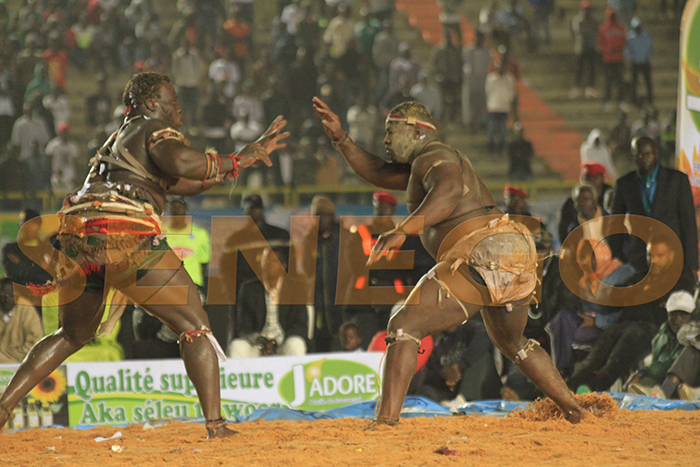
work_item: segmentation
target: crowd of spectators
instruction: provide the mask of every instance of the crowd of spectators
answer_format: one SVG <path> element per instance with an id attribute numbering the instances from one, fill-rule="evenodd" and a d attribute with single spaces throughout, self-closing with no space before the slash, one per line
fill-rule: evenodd
<path id="1" fill-rule="evenodd" d="M 492 0 L 481 12 L 474 44 L 465 44 L 455 16 L 459 2 L 440 0 L 444 36 L 423 65 L 414 57 L 413 44 L 399 40 L 394 25 L 393 2 L 341 2 L 281 1 L 267 42 L 258 40 L 249 3 L 178 0 L 176 21 L 168 31 L 162 27 L 158 2 L 153 0 L 27 1 L 16 15 L 0 5 L 0 148 L 7 148 L 0 173 L 16 189 L 68 192 L 75 187 L 89 155 L 121 124 L 125 110 L 109 89 L 114 75 L 148 70 L 168 73 L 177 89 L 188 133 L 222 152 L 234 151 L 258 137 L 277 114 L 286 115 L 293 136 L 288 149 L 275 155 L 273 168 L 253 167 L 239 183 L 246 186 L 358 183 L 328 141 L 319 122 L 311 113 L 311 96 L 318 95 L 336 109 L 353 140 L 371 152 L 381 148 L 383 115 L 400 102 L 418 100 L 431 110 L 441 125 L 486 133 L 489 153 L 508 155 L 510 180 L 531 180 L 534 149 L 518 123 L 517 66 L 512 43 L 522 34 L 531 52 L 549 44 L 553 1 L 531 0 L 532 17 L 514 0 L 502 7 Z M 574 391 L 605 390 L 616 384 L 629 391 L 666 397 L 692 397 L 700 376 L 696 327 L 697 231 L 692 195 L 686 175 L 665 167 L 674 149 L 674 121 L 661 122 L 652 107 L 638 121 L 628 123 L 624 105 L 613 129 L 593 129 L 581 149 L 581 181 L 562 205 L 556 240 L 545 225 L 537 247 L 543 255 L 542 302 L 531 307 L 526 334 L 551 352 L 556 365 Z M 234 305 L 206 305 L 215 336 L 232 358 L 366 350 L 420 278 L 434 263 L 414 237 L 403 248 L 415 252 L 412 268 L 400 256 L 370 272 L 364 265 L 378 234 L 392 229 L 397 201 L 390 192 L 373 193 L 374 217 L 341 226 L 333 200 L 317 194 L 311 202 L 310 214 L 319 218 L 294 244 L 290 231 L 267 223 L 262 195 L 247 195 L 241 204 L 248 219 L 226 239 L 215 290 L 208 275 L 210 238 L 207 230 L 192 224 L 185 200 L 171 199 L 167 227 L 175 249 L 204 296 L 218 294 Z M 491 346 L 481 323 L 476 319 L 435 337 L 432 353 L 410 390 L 452 406 L 484 397 L 535 398 L 539 392 Z M 17 362 L 35 341 L 58 326 L 56 297 L 35 298 L 24 288 L 11 300 L 10 281 L 25 286 L 47 282 L 52 265 L 51 235 L 42 236 L 39 212 L 24 209 L 18 241 L 4 246 L 1 259 L 7 276 L 0 285 L 0 358 Z M 572 25 L 579 63 L 572 97 L 598 98 L 594 79 L 601 49 L 606 80 L 605 104 L 610 102 L 623 59 L 632 64 L 632 103 L 653 104 L 650 74 L 651 40 L 638 19 L 609 11 L 603 27 L 593 21 L 591 5 L 584 2 Z M 177 336 L 142 310 L 111 295 L 106 306 L 126 308 L 120 322 L 73 359 L 177 358 Z M 85 98 L 83 119 L 91 142 L 82 150 L 72 135 L 76 116 L 66 93 L 68 67 L 95 74 L 96 91 Z M 608 214 L 632 214 L 661 221 L 680 239 L 680 246 L 664 235 L 607 239 Z M 646 281 L 665 285 L 662 296 L 630 306 L 633 296 L 610 302 L 610 286 L 629 286 Z M 509 185 L 504 192 L 507 213 L 530 216 L 525 189 Z M 573 270 L 554 255 L 554 244 L 562 245 L 562 257 L 575 258 Z M 647 80 L 645 99 L 635 91 L 639 74 Z M 628 97 L 618 91 L 620 104 Z M 650 363 L 639 364 L 650 353 Z"/>

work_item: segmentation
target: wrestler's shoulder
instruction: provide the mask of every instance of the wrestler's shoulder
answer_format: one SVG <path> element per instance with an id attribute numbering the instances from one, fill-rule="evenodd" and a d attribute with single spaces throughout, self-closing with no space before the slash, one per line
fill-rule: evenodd
<path id="1" fill-rule="evenodd" d="M 133 127 L 132 131 L 137 132 L 141 132 L 147 135 L 163 130 L 169 130 L 177 133 L 181 133 L 175 128 L 174 128 L 164 121 L 159 119 L 147 118 L 140 118 L 132 122 Z"/>
<path id="2" fill-rule="evenodd" d="M 428 167 L 439 161 L 448 162 L 460 163 L 460 157 L 456 150 L 451 147 L 450 146 L 440 142 L 435 142 L 426 147 L 422 153 L 415 159 L 414 163 L 419 169 L 421 166 Z"/>

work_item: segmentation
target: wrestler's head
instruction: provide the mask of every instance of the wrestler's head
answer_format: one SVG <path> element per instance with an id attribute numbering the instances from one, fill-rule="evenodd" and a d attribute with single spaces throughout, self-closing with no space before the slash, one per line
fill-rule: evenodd
<path id="1" fill-rule="evenodd" d="M 182 126 L 182 119 L 181 110 L 177 102 L 177 95 L 167 75 L 153 72 L 144 72 L 136 75 L 131 79 L 124 90 L 123 101 L 126 108 L 126 118 L 136 115 L 147 115 L 164 121 L 170 126 L 177 128 Z"/>
<path id="2" fill-rule="evenodd" d="M 427 143 L 437 138 L 436 124 L 430 111 L 420 103 L 412 101 L 400 104 L 391 110 L 385 124 L 386 134 L 384 141 L 386 151 L 391 160 L 398 163 L 411 163 Z"/>

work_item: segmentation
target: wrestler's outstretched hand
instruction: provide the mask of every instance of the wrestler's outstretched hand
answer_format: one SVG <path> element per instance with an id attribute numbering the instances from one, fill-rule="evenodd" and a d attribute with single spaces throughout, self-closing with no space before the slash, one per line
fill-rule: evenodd
<path id="1" fill-rule="evenodd" d="M 346 132 L 342 129 L 339 117 L 334 112 L 330 110 L 329 106 L 317 97 L 313 97 L 313 103 L 314 109 L 320 117 L 326 133 L 333 142 L 338 142 L 345 138 Z"/>
<path id="2" fill-rule="evenodd" d="M 290 133 L 281 131 L 288 123 L 282 116 L 278 116 L 262 136 L 258 140 L 251 144 L 246 145 L 240 150 L 238 154 L 241 158 L 238 164 L 239 168 L 245 168 L 255 164 L 260 161 L 269 167 L 273 164 L 269 158 L 269 154 L 275 150 L 283 148 L 288 144 L 279 142 L 289 137 Z"/>
<path id="3" fill-rule="evenodd" d="M 370 254 L 366 264 L 368 266 L 377 262 L 382 256 L 386 255 L 388 261 L 393 260 L 401 246 L 402 246 L 406 239 L 406 235 L 402 234 L 393 234 L 387 233 L 379 236 L 379 237 Z"/>

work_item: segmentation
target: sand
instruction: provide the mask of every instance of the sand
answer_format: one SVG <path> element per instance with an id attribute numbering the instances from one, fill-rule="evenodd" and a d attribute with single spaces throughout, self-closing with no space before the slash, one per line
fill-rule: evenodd
<path id="1" fill-rule="evenodd" d="M 506 417 L 464 416 L 404 419 L 397 428 L 381 427 L 373 431 L 361 431 L 369 422 L 356 419 L 325 420 L 309 422 L 276 421 L 235 424 L 230 426 L 240 432 L 236 437 L 220 440 L 205 440 L 205 428 L 200 424 L 172 422 L 156 429 L 144 429 L 140 424 L 123 427 L 100 427 L 84 431 L 58 428 L 29 430 L 0 436 L 0 465 L 95 466 L 136 466 L 140 465 L 197 466 L 224 465 L 260 466 L 368 466 L 559 466 L 692 466 L 700 464 L 700 412 L 676 411 L 638 411 L 618 410 L 611 400 L 598 400 L 594 405 L 599 416 L 590 418 L 578 425 L 570 425 L 546 402 L 524 412 L 511 414 Z M 119 438 L 97 443 L 94 438 L 111 436 L 118 431 L 123 434 Z"/>

